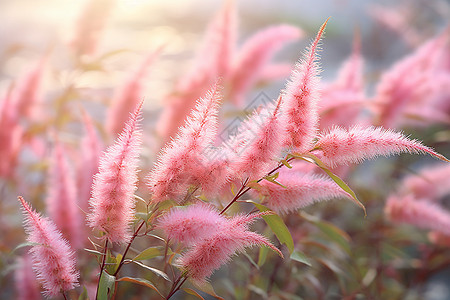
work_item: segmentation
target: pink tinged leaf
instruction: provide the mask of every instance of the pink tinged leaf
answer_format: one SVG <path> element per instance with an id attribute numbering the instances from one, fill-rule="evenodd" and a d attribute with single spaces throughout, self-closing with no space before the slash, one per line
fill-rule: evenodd
<path id="1" fill-rule="evenodd" d="M 205 170 L 203 165 L 199 164 L 202 160 L 206 150 L 210 147 L 216 136 L 218 123 L 217 119 L 218 107 L 218 103 L 220 100 L 220 87 L 216 84 L 204 98 L 199 100 L 196 107 L 191 113 L 187 119 L 185 125 L 179 129 L 177 136 L 162 149 L 158 157 L 158 160 L 149 176 L 148 186 L 153 194 L 152 201 L 159 202 L 170 199 L 180 201 L 190 184 L 196 184 L 195 179 L 203 176 Z"/>
<path id="2" fill-rule="evenodd" d="M 56 296 L 62 291 L 68 291 L 78 286 L 78 280 L 79 274 L 75 269 L 75 264 L 74 253 L 71 249 L 67 241 L 63 239 L 61 232 L 58 231 L 56 226 L 50 219 L 41 217 L 38 213 L 32 210 L 22 197 L 18 198 L 22 205 L 25 218 L 24 224 L 28 237 L 28 241 L 39 245 L 33 245 L 30 251 L 33 263 L 33 268 L 37 275 L 38 280 L 40 280 L 45 290 L 44 296 Z"/>
<path id="3" fill-rule="evenodd" d="M 429 240 L 434 244 L 446 247 L 450 247 L 450 234 L 445 234 L 441 232 L 437 231 L 430 231 L 428 235 Z"/>
<path id="4" fill-rule="evenodd" d="M 18 265 L 14 272 L 15 277 L 16 297 L 17 300 L 38 300 L 42 299 L 40 293 L 40 289 L 35 275 L 32 268 L 32 258 L 28 255 L 23 255 L 25 256 L 18 259 Z"/>
<path id="5" fill-rule="evenodd" d="M 287 172 L 282 172 L 276 180 L 284 186 L 267 181 L 260 182 L 261 188 L 254 193 L 262 197 L 269 208 L 280 214 L 292 212 L 317 202 L 327 200 L 339 198 L 345 198 L 349 199 L 353 198 L 333 181 L 318 175 Z"/>
<path id="6" fill-rule="evenodd" d="M 371 159 L 380 156 L 387 156 L 402 153 L 427 153 L 434 157 L 448 162 L 448 159 L 416 140 L 409 139 L 401 133 L 379 127 L 373 127 L 365 128 L 355 127 L 348 130 L 336 127 L 328 132 L 319 136 L 314 148 L 322 161 L 329 166 L 333 166 L 352 163 L 358 163 L 366 159 Z"/>
<path id="7" fill-rule="evenodd" d="M 76 185 L 73 177 L 73 173 L 68 163 L 65 149 L 58 141 L 54 148 L 52 155 L 49 173 L 49 181 L 47 185 L 47 199 L 46 197 L 47 210 L 51 219 L 55 222 L 56 226 L 61 230 L 64 237 L 70 242 L 73 247 L 77 249 L 81 247 L 83 243 L 81 219 L 81 215 L 78 206 Z"/>
<path id="8" fill-rule="evenodd" d="M 318 109 L 317 104 L 319 100 L 319 69 L 316 52 L 317 52 L 320 40 L 324 32 L 328 19 L 321 27 L 314 41 L 311 45 L 309 50 L 297 64 L 295 68 L 292 72 L 291 77 L 282 93 L 283 105 L 281 109 L 283 114 L 287 116 L 287 131 L 288 135 L 284 142 L 285 146 L 292 147 L 298 152 L 302 153 L 309 149 L 316 134 L 318 123 Z"/>
<path id="9" fill-rule="evenodd" d="M 129 74 L 129 78 L 125 80 L 124 84 L 116 90 L 110 107 L 108 110 L 105 127 L 111 136 L 115 136 L 121 132 L 125 123 L 128 119 L 129 115 L 142 100 L 143 96 L 143 82 L 147 75 L 149 68 L 161 50 L 161 47 L 153 53 L 147 56 L 140 64 L 137 69 Z"/>
<path id="10" fill-rule="evenodd" d="M 252 117 L 240 126 L 238 134 L 230 139 L 228 146 L 232 149 L 229 170 L 229 177 L 233 179 L 243 179 L 256 180 L 267 174 L 277 163 L 277 156 L 281 153 L 282 147 L 282 143 L 285 137 L 285 120 L 279 109 L 283 101 L 280 97 L 275 108 L 273 105 L 262 109 L 260 112 L 255 112 Z"/>
<path id="11" fill-rule="evenodd" d="M 277 51 L 285 44 L 301 37 L 304 33 L 299 29 L 289 25 L 278 25 L 269 27 L 258 32 L 247 40 L 240 51 L 238 56 L 233 65 L 231 76 L 231 96 L 234 102 L 241 104 L 246 93 L 255 83 L 260 78 L 264 67 L 276 51 Z"/>
<path id="12" fill-rule="evenodd" d="M 98 171 L 99 161 L 103 147 L 103 144 L 98 135 L 95 129 L 92 118 L 82 109 L 82 114 L 85 134 L 84 135 L 81 142 L 81 158 L 78 162 L 77 175 L 78 197 L 78 203 L 81 209 L 87 213 L 89 206 L 88 202 L 91 197 L 91 189 L 93 182 L 94 176 Z"/>
<path id="13" fill-rule="evenodd" d="M 175 207 L 158 219 L 157 228 L 161 228 L 166 234 L 170 241 L 179 242 L 183 243 L 189 246 L 193 245 L 199 241 L 214 234 L 222 228 L 227 219 L 221 215 L 219 213 L 213 206 L 204 204 L 195 204 L 185 207 Z"/>
<path id="14" fill-rule="evenodd" d="M 141 130 L 138 124 L 143 104 L 142 101 L 130 117 L 123 130 L 113 145 L 108 148 L 101 157 L 99 167 L 99 172 L 95 175 L 90 202 L 91 210 L 87 217 L 90 226 L 101 231 L 105 232 L 105 238 L 112 242 L 127 243 L 131 237 L 130 225 L 133 220 L 135 203 L 134 198 L 134 193 L 137 187 L 137 176 L 139 160 L 138 160 L 141 143 Z"/>
<path id="15" fill-rule="evenodd" d="M 450 213 L 439 205 L 427 201 L 415 199 L 412 195 L 407 195 L 402 197 L 398 197 L 394 195 L 389 198 L 386 204 L 385 212 L 392 221 L 396 223 L 405 223 L 413 225 L 423 229 L 434 230 L 450 236 Z"/>

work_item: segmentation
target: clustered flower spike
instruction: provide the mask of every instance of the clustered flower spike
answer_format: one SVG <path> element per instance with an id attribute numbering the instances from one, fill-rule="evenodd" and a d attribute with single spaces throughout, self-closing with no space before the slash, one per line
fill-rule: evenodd
<path id="1" fill-rule="evenodd" d="M 424 145 L 418 141 L 409 139 L 402 134 L 391 130 L 387 130 L 380 127 L 370 127 L 366 128 L 354 127 L 348 130 L 337 127 L 328 132 L 319 136 L 314 148 L 323 162 L 330 166 L 352 163 L 357 163 L 365 159 L 370 159 L 381 155 L 386 156 L 405 152 L 410 153 L 427 153 L 441 160 L 448 161 L 445 157 L 437 153 L 432 149 Z"/>
<path id="2" fill-rule="evenodd" d="M 314 41 L 302 60 L 298 62 L 286 86 L 285 90 L 282 94 L 283 103 L 281 108 L 282 114 L 286 115 L 287 121 L 287 137 L 284 142 L 285 146 L 291 147 L 295 150 L 301 153 L 309 150 L 316 134 L 318 119 L 318 109 L 317 105 L 320 96 L 319 91 L 319 68 L 316 53 L 327 22 L 325 22 L 321 27 Z"/>
<path id="3" fill-rule="evenodd" d="M 176 230 L 178 234 L 182 232 L 182 227 L 186 228 L 187 234 L 190 239 L 193 227 L 197 231 L 203 231 L 196 240 L 192 240 L 192 246 L 177 260 L 177 264 L 183 269 L 187 271 L 187 275 L 195 282 L 200 283 L 205 282 L 210 275 L 221 266 L 229 261 L 236 252 L 243 252 L 247 247 L 256 246 L 267 246 L 283 257 L 282 253 L 264 236 L 248 230 L 249 225 L 257 218 L 272 213 L 270 212 L 265 212 L 248 215 L 242 215 L 229 218 L 223 218 L 223 221 L 215 222 L 200 221 L 198 217 L 183 220 L 183 227 L 180 226 Z M 214 208 L 205 206 L 198 206 L 202 208 L 204 214 L 208 215 L 213 214 L 217 219 L 218 213 L 214 211 L 206 212 Z M 210 227 L 209 231 L 206 227 Z"/>
<path id="4" fill-rule="evenodd" d="M 161 151 L 158 157 L 158 161 L 149 176 L 149 188 L 153 194 L 152 201 L 159 202 L 170 199 L 180 201 L 189 186 L 196 183 L 195 176 L 201 176 L 200 172 L 204 172 L 204 167 L 201 163 L 205 152 L 214 140 L 217 132 L 217 123 L 218 103 L 220 99 L 220 92 L 217 83 L 206 96 L 198 101 L 196 108 L 187 119 L 185 125 L 180 128 L 176 138 L 169 142 Z"/>
<path id="5" fill-rule="evenodd" d="M 55 225 L 50 219 L 42 217 L 36 212 L 32 210 L 22 197 L 18 198 L 22 205 L 25 218 L 25 229 L 28 235 L 28 241 L 35 244 L 30 250 L 33 262 L 33 266 L 38 278 L 42 283 L 45 290 L 44 296 L 55 296 L 62 292 L 68 291 L 78 286 L 78 280 L 79 274 L 75 269 L 75 264 L 74 253 L 71 249 L 67 241 L 63 239 L 62 235 L 57 229 Z"/>
<path id="6" fill-rule="evenodd" d="M 105 232 L 105 238 L 112 242 L 125 243 L 131 239 L 130 225 L 134 217 L 134 208 L 135 206 L 134 193 L 137 187 L 137 177 L 138 159 L 141 142 L 141 130 L 139 129 L 138 122 L 142 107 L 142 102 L 132 115 L 126 124 L 124 129 L 114 144 L 107 149 L 100 159 L 99 172 L 95 175 L 90 202 L 91 210 L 87 217 L 90 226 Z"/>
<path id="7" fill-rule="evenodd" d="M 312 204 L 315 202 L 337 198 L 347 198 L 351 199 L 351 196 L 341 188 L 333 181 L 324 177 L 312 174 L 305 174 L 298 172 L 285 172 L 281 172 L 277 180 L 282 186 L 265 180 L 260 183 L 260 188 L 253 193 L 262 196 L 268 207 L 279 213 L 288 213 Z"/>

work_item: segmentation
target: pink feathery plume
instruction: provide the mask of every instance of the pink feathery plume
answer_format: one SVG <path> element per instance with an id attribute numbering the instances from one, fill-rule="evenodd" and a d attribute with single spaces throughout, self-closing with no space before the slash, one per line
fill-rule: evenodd
<path id="1" fill-rule="evenodd" d="M 339 198 L 351 198 L 351 196 L 341 188 L 333 181 L 318 175 L 287 172 L 280 172 L 280 176 L 276 179 L 283 186 L 267 181 L 260 182 L 261 187 L 253 193 L 258 195 L 263 198 L 268 207 L 279 213 L 288 213 L 303 208 L 316 202 Z"/>
<path id="2" fill-rule="evenodd" d="M 314 148 L 318 153 L 324 163 L 332 167 L 337 165 L 362 162 L 362 160 L 374 158 L 378 156 L 387 156 L 402 153 L 427 153 L 434 157 L 448 162 L 449 160 L 440 154 L 416 140 L 409 139 L 401 133 L 379 127 L 375 127 L 361 128 L 357 126 L 347 130 L 342 128 L 337 127 L 332 129 L 328 132 L 319 136 Z"/>
<path id="3" fill-rule="evenodd" d="M 244 252 L 245 248 L 253 246 L 267 246 L 283 257 L 282 253 L 264 236 L 248 230 L 246 225 L 242 224 L 243 219 L 240 215 L 237 222 L 233 222 L 233 218 L 229 220 L 227 224 L 210 236 L 198 242 L 179 258 L 177 262 L 181 267 L 187 271 L 187 275 L 194 281 L 200 283 L 205 282 L 210 275 L 221 266 L 230 261 L 232 256 L 237 252 Z M 261 214 L 254 214 L 249 217 L 249 223 L 253 219 L 261 216 Z"/>
<path id="4" fill-rule="evenodd" d="M 412 193 L 417 198 L 432 201 L 439 201 L 440 198 L 450 192 L 450 165 L 446 164 L 441 164 L 421 170 L 418 174 L 410 175 L 403 180 L 400 186 L 400 194 L 405 194 Z"/>
<path id="5" fill-rule="evenodd" d="M 440 86 L 440 82 L 436 80 L 436 73 L 440 68 L 440 60 L 447 49 L 445 45 L 447 40 L 447 32 L 445 32 L 437 37 L 432 39 L 417 49 L 414 53 L 398 62 L 389 70 L 383 74 L 376 89 L 375 101 L 378 111 L 378 123 L 384 127 L 397 128 L 401 126 L 407 119 L 408 107 L 420 103 L 421 107 L 425 107 L 434 100 L 434 96 L 447 87 Z"/>
<path id="6" fill-rule="evenodd" d="M 295 68 L 292 72 L 291 77 L 282 93 L 283 103 L 281 110 L 283 115 L 287 116 L 287 137 L 284 142 L 285 146 L 291 147 L 301 153 L 307 151 L 310 147 L 316 134 L 318 123 L 318 109 L 317 105 L 319 100 L 319 68 L 316 54 L 328 20 L 320 27 L 318 33 L 308 52 L 304 56 L 297 64 Z"/>
<path id="7" fill-rule="evenodd" d="M 233 139 L 238 143 L 238 148 L 233 148 L 235 156 L 230 159 L 229 172 L 229 177 L 235 179 L 243 179 L 256 180 L 267 174 L 276 164 L 276 158 L 281 153 L 284 136 L 284 128 L 285 120 L 279 111 L 283 101 L 280 97 L 275 107 L 267 108 L 263 108 L 259 113 L 257 112 L 246 122 L 239 128 L 240 132 Z"/>
<path id="8" fill-rule="evenodd" d="M 74 35 L 72 38 L 70 43 L 78 55 L 91 55 L 95 53 L 97 49 L 101 35 L 105 28 L 110 15 L 115 5 L 115 0 L 98 0 L 94 1 L 88 0 L 83 2 L 83 7 L 77 19 L 74 30 Z"/>
<path id="9" fill-rule="evenodd" d="M 138 158 L 141 145 L 141 131 L 138 124 L 142 108 L 143 103 L 141 102 L 129 119 L 122 132 L 116 140 L 115 143 L 106 150 L 100 159 L 99 172 L 95 175 L 94 182 L 92 189 L 92 197 L 89 202 L 91 210 L 87 217 L 90 226 L 104 232 L 106 237 L 110 242 L 127 243 L 131 237 L 130 225 L 134 217 L 134 209 L 135 205 L 134 194 L 137 187 L 137 179 Z"/>
<path id="10" fill-rule="evenodd" d="M 89 208 L 89 200 L 91 197 L 91 190 L 95 174 L 98 173 L 98 166 L 103 147 L 103 144 L 98 135 L 95 129 L 92 118 L 88 115 L 86 111 L 82 109 L 82 115 L 85 134 L 82 139 L 80 147 L 81 158 L 78 162 L 77 175 L 78 197 L 78 203 L 81 209 L 85 212 L 87 212 Z"/>
<path id="11" fill-rule="evenodd" d="M 155 58 L 160 53 L 160 48 L 153 53 L 147 56 L 137 69 L 130 74 L 129 78 L 125 80 L 124 84 L 120 86 L 118 90 L 116 90 L 109 109 L 108 109 L 105 128 L 113 138 L 122 131 L 125 123 L 128 119 L 130 114 L 143 98 L 143 81 L 147 75 L 149 67 L 151 66 Z"/>
<path id="12" fill-rule="evenodd" d="M 38 115 L 38 111 L 41 100 L 42 94 L 41 90 L 42 88 L 42 83 L 45 66 L 47 62 L 47 55 L 39 62 L 18 81 L 12 93 L 12 100 L 14 104 L 17 116 L 26 117 L 26 118 L 35 117 Z"/>
<path id="13" fill-rule="evenodd" d="M 78 286 L 78 280 L 79 274 L 75 269 L 75 264 L 74 253 L 71 249 L 68 243 L 62 236 L 55 225 L 50 219 L 42 217 L 36 212 L 32 210 L 22 197 L 18 197 L 23 207 L 23 211 L 25 218 L 25 230 L 28 235 L 28 241 L 35 244 L 30 250 L 33 263 L 33 268 L 37 275 L 38 280 L 42 281 L 43 286 L 45 290 L 44 296 L 55 296 L 62 292 L 68 291 Z"/>
<path id="14" fill-rule="evenodd" d="M 267 65 L 261 70 L 258 81 L 255 85 L 261 85 L 264 83 L 269 82 L 273 82 L 274 80 L 278 80 L 287 78 L 291 73 L 292 69 L 292 65 L 288 63 L 272 63 Z"/>
<path id="15" fill-rule="evenodd" d="M 216 84 L 207 94 L 205 97 L 199 100 L 196 107 L 191 113 L 187 119 L 185 125 L 179 129 L 177 136 L 172 140 L 161 150 L 154 168 L 150 174 L 148 185 L 153 195 L 152 202 L 159 202 L 170 199 L 179 201 L 190 185 L 196 183 L 192 181 L 196 177 L 196 172 L 200 167 L 200 172 L 203 172 L 204 166 L 200 163 L 203 159 L 204 154 L 214 140 L 217 132 L 218 120 L 217 121 L 218 105 L 220 98 L 220 87 Z"/>
<path id="16" fill-rule="evenodd" d="M 10 89 L 5 97 L 0 104 L 0 158 L 0 177 L 7 178 L 13 175 L 14 169 L 22 143 L 23 134 L 23 130 L 20 124 L 12 99 L 12 89 Z"/>
<path id="17" fill-rule="evenodd" d="M 214 234 L 218 231 L 220 231 L 227 219 L 218 212 L 212 205 L 202 204 L 196 204 L 185 207 L 175 207 L 158 219 L 157 227 L 162 229 L 166 234 L 169 240 L 184 243 L 188 246 L 192 246 L 199 241 Z"/>
<path id="18" fill-rule="evenodd" d="M 269 27 L 258 32 L 247 40 L 240 50 L 232 68 L 230 83 L 230 95 L 234 102 L 238 104 L 242 104 L 243 98 L 252 85 L 258 80 L 264 67 L 273 55 L 279 49 L 285 44 L 301 37 L 303 33 L 300 29 L 289 25 L 278 25 Z"/>
<path id="19" fill-rule="evenodd" d="M 41 300 L 40 288 L 35 275 L 33 271 L 32 264 L 32 260 L 30 256 L 26 254 L 18 259 L 18 264 L 17 268 L 14 273 L 15 277 L 16 297 L 17 300 Z"/>
<path id="20" fill-rule="evenodd" d="M 394 223 L 405 223 L 413 225 L 423 229 L 438 231 L 447 235 L 450 235 L 450 213 L 437 204 L 424 200 L 419 200 L 410 195 L 399 197 L 393 195 L 388 200 L 385 207 L 385 213 Z"/>
<path id="21" fill-rule="evenodd" d="M 77 199 L 77 192 L 75 183 L 71 169 L 67 160 L 65 148 L 57 141 L 52 154 L 49 172 L 49 181 L 47 185 L 48 194 L 46 200 L 47 210 L 50 217 L 61 231 L 63 235 L 75 249 L 81 247 L 83 243 L 81 232 L 81 217 Z"/>

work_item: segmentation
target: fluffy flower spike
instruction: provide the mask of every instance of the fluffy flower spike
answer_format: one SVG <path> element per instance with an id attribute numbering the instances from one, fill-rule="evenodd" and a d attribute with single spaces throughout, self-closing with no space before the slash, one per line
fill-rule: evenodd
<path id="1" fill-rule="evenodd" d="M 124 129 L 114 144 L 108 148 L 101 158 L 99 166 L 99 171 L 95 176 L 90 202 L 91 210 L 87 217 L 90 226 L 105 232 L 105 238 L 112 242 L 127 243 L 131 237 L 130 224 L 134 217 L 134 193 L 137 187 L 137 175 L 138 159 L 141 142 L 141 131 L 139 128 L 138 123 L 143 103 L 141 102 L 126 124 Z"/>
<path id="2" fill-rule="evenodd" d="M 409 139 L 402 134 L 391 130 L 387 130 L 380 127 L 371 127 L 365 128 L 355 127 L 348 130 L 337 127 L 318 137 L 315 148 L 323 162 L 329 166 L 333 166 L 352 163 L 357 163 L 365 159 L 370 159 L 381 155 L 386 156 L 405 152 L 410 153 L 427 153 L 439 159 L 449 162 L 449 160 L 440 154 L 416 140 Z"/>
<path id="3" fill-rule="evenodd" d="M 61 234 L 57 229 L 55 225 L 50 219 L 41 217 L 38 213 L 32 210 L 22 197 L 18 197 L 23 207 L 23 211 L 25 218 L 25 229 L 28 235 L 28 241 L 36 244 L 30 250 L 34 269 L 37 274 L 37 278 L 42 282 L 46 296 L 55 296 L 62 292 L 68 291 L 78 286 L 78 280 L 79 274 L 75 269 L 75 264 L 74 254 L 66 240 L 64 240 Z"/>
<path id="4" fill-rule="evenodd" d="M 199 164 L 202 160 L 202 156 L 216 136 L 218 123 L 217 117 L 218 109 L 218 103 L 220 99 L 220 87 L 216 84 L 206 96 L 198 101 L 196 109 L 192 111 L 184 126 L 180 128 L 176 138 L 169 142 L 161 151 L 158 157 L 158 161 L 149 176 L 149 187 L 153 195 L 152 202 L 159 202 L 170 199 L 180 201 L 190 184 L 194 184 L 195 173 L 199 168 Z"/>
<path id="5" fill-rule="evenodd" d="M 304 55 L 303 59 L 298 62 L 295 68 L 292 72 L 291 77 L 286 86 L 285 90 L 282 94 L 283 101 L 282 112 L 287 118 L 287 131 L 288 135 L 284 142 L 285 146 L 292 147 L 299 153 L 307 151 L 310 147 L 316 134 L 318 122 L 318 109 L 317 104 L 319 100 L 319 68 L 316 53 L 328 20 L 320 27 L 318 33 L 308 52 Z"/>

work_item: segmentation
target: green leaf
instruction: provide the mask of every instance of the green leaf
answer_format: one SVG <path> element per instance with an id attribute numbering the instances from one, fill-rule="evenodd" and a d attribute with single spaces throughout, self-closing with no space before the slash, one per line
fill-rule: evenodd
<path id="1" fill-rule="evenodd" d="M 309 160 L 304 157 L 309 158 L 314 161 L 314 163 L 318 166 L 337 184 L 346 192 L 351 195 L 352 198 L 355 203 L 363 209 L 365 217 L 367 214 L 365 206 L 361 203 L 352 189 L 339 177 L 333 173 L 329 169 L 321 160 L 312 154 L 307 154 L 304 156 L 300 156 L 299 158 L 309 161 Z"/>
<path id="2" fill-rule="evenodd" d="M 195 287 L 201 291 L 210 295 L 217 299 L 222 300 L 224 300 L 225 299 L 221 297 L 216 294 L 213 287 L 212 286 L 209 282 L 205 282 L 201 283 L 197 282 L 198 281 L 189 280 L 194 286 Z"/>
<path id="3" fill-rule="evenodd" d="M 168 275 L 162 271 L 158 269 L 151 267 L 137 261 L 134 261 L 132 262 L 142 267 L 147 269 L 160 276 L 168 281 L 171 281 Z"/>
<path id="4" fill-rule="evenodd" d="M 96 255 L 103 256 L 103 253 L 99 252 L 100 251 L 85 248 L 82 250 L 88 251 L 86 252 L 92 253 Z"/>
<path id="5" fill-rule="evenodd" d="M 319 219 L 304 212 L 300 212 L 300 216 L 306 220 L 314 224 L 315 225 L 332 240 L 342 247 L 349 255 L 351 252 L 349 242 L 351 239 L 349 235 L 344 231 L 333 224 L 329 222 Z"/>
<path id="6" fill-rule="evenodd" d="M 30 246 L 34 246 L 43 245 L 40 243 L 29 242 L 25 242 L 23 243 L 22 243 L 15 247 L 11 252 L 11 254 L 22 248 Z"/>
<path id="7" fill-rule="evenodd" d="M 86 287 L 84 286 L 83 285 L 83 290 L 79 297 L 78 296 L 78 300 L 89 300 L 89 298 Z"/>
<path id="8" fill-rule="evenodd" d="M 259 266 L 248 253 L 244 252 L 243 253 L 243 254 L 250 262 L 255 268 L 259 270 Z"/>
<path id="9" fill-rule="evenodd" d="M 265 262 L 270 248 L 263 246 L 261 247 L 260 247 L 258 259 L 257 265 L 261 267 Z"/>
<path id="10" fill-rule="evenodd" d="M 291 169 L 292 167 L 287 160 L 288 159 L 285 159 L 281 160 L 281 163 L 288 168 Z"/>
<path id="11" fill-rule="evenodd" d="M 191 295 L 193 295 L 200 299 L 205 300 L 201 295 L 194 290 L 189 288 L 183 288 L 183 290 L 187 293 Z"/>
<path id="12" fill-rule="evenodd" d="M 305 264 L 309 266 L 312 266 L 310 261 L 309 259 L 304 253 L 297 250 L 296 250 L 291 254 L 290 258 L 295 261 Z"/>
<path id="13" fill-rule="evenodd" d="M 114 292 L 115 284 L 115 277 L 109 274 L 105 271 L 103 271 L 100 278 L 98 289 L 98 300 L 108 300 L 110 296 L 112 296 Z"/>
<path id="14" fill-rule="evenodd" d="M 146 279 L 140 278 L 127 277 L 123 277 L 116 280 L 119 282 L 122 282 L 120 281 L 126 282 L 130 282 L 148 287 L 154 290 L 163 298 L 165 298 L 164 297 L 153 283 Z"/>
<path id="15" fill-rule="evenodd" d="M 162 255 L 161 251 L 159 247 L 149 247 L 141 252 L 135 257 L 133 259 L 135 262 L 136 260 L 138 261 L 150 259 L 158 256 Z"/>
<path id="16" fill-rule="evenodd" d="M 292 253 L 294 249 L 294 242 L 289 230 L 285 224 L 281 217 L 274 213 L 275 214 L 263 216 L 263 218 L 269 226 L 280 242 L 286 245 L 290 253 Z M 261 212 L 266 211 L 271 211 L 270 209 L 263 205 L 255 202 L 251 200 L 247 200 L 246 202 L 251 203 L 257 207 Z"/>

